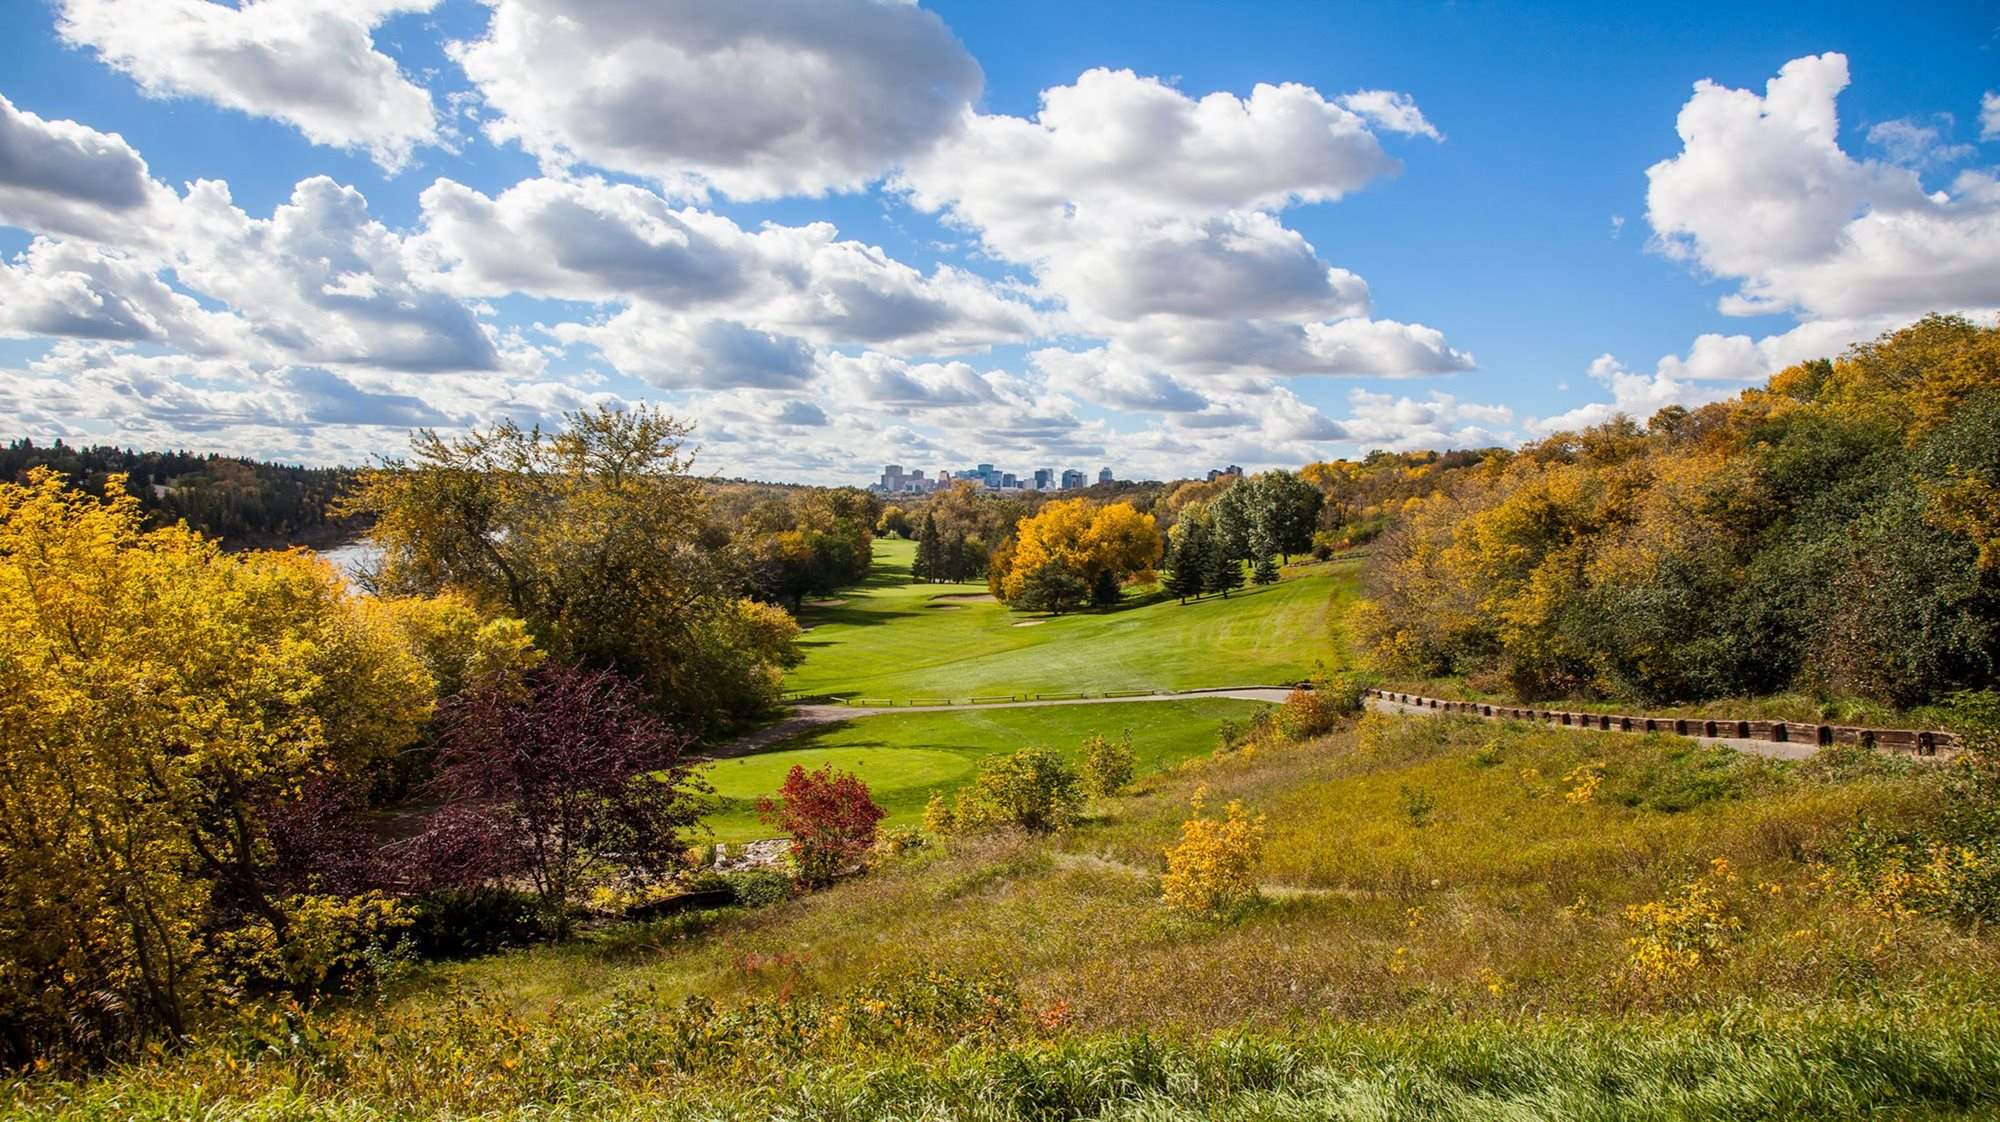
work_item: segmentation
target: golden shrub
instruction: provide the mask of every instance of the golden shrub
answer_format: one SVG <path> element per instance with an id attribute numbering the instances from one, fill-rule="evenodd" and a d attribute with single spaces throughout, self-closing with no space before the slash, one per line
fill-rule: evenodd
<path id="1" fill-rule="evenodd" d="M 1627 907 L 1626 919 L 1640 927 L 1640 934 L 1626 941 L 1630 954 L 1626 968 L 1630 976 L 1651 986 L 1670 983 L 1727 957 L 1744 924 L 1735 909 L 1732 890 L 1739 879 L 1726 858 L 1715 858 L 1706 873 L 1687 882 L 1666 898 Z"/>
<path id="2" fill-rule="evenodd" d="M 1230 802 L 1219 819 L 1203 815 L 1203 790 L 1198 790 L 1192 803 L 1194 815 L 1182 824 L 1182 841 L 1166 851 L 1167 871 L 1162 880 L 1163 902 L 1176 911 L 1204 915 L 1223 915 L 1239 909 L 1257 899 L 1258 887 L 1253 874 L 1262 853 L 1264 838 L 1264 818 L 1249 818 L 1240 802 Z"/>

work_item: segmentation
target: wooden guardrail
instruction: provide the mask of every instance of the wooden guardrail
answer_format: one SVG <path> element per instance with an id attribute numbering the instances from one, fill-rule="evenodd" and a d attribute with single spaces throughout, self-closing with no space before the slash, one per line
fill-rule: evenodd
<path id="1" fill-rule="evenodd" d="M 1372 688 L 1364 691 L 1366 696 L 1410 707 L 1481 717 L 1486 719 L 1538 721 L 1558 726 L 1645 734 L 1656 732 L 1687 736 L 1757 740 L 1775 743 L 1801 743 L 1822 746 L 1849 744 L 1885 751 L 1927 757 L 1956 752 L 1960 746 L 1955 735 L 1947 731 L 1880 728 L 1800 722 L 1689 717 L 1663 717 L 1607 714 L 1450 700 Z"/>

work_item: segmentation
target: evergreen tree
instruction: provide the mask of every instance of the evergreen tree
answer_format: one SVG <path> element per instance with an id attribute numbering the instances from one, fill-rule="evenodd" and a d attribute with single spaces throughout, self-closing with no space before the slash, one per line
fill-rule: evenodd
<path id="1" fill-rule="evenodd" d="M 1171 536 L 1166 566 L 1168 574 L 1165 584 L 1167 591 L 1185 604 L 1190 595 L 1198 599 L 1204 590 L 1208 565 L 1206 554 L 1207 535 L 1205 522 L 1198 516 L 1189 518 L 1185 515 Z"/>
<path id="2" fill-rule="evenodd" d="M 1251 581 L 1259 586 L 1275 583 L 1279 580 L 1279 572 L 1277 563 L 1268 554 L 1257 558 L 1251 573 Z"/>
<path id="3" fill-rule="evenodd" d="M 1241 559 L 1218 547 L 1209 551 L 1206 559 L 1208 563 L 1203 580 L 1203 591 L 1220 593 L 1226 600 L 1230 591 L 1241 588 L 1244 583 L 1244 574 Z"/>
<path id="4" fill-rule="evenodd" d="M 934 514 L 927 514 L 919 532 L 916 554 L 912 567 L 912 579 L 917 582 L 931 582 L 938 578 L 938 534 Z"/>
<path id="5" fill-rule="evenodd" d="M 1051 561 L 1041 566 L 1028 575 L 1019 594 L 1014 601 L 1015 606 L 1026 609 L 1046 611 L 1059 615 L 1065 610 L 1081 603 L 1090 595 L 1091 589 L 1085 581 L 1059 562 Z"/>
<path id="6" fill-rule="evenodd" d="M 971 563 L 966 537 L 962 531 L 954 535 L 949 546 L 946 567 L 948 574 L 947 579 L 952 582 L 964 582 L 972 579 L 977 575 Z"/>
<path id="7" fill-rule="evenodd" d="M 1119 604 L 1122 594 L 1116 574 L 1109 569 L 1103 569 L 1098 572 L 1091 590 L 1091 600 L 1094 605 L 1101 607 L 1110 607 Z"/>

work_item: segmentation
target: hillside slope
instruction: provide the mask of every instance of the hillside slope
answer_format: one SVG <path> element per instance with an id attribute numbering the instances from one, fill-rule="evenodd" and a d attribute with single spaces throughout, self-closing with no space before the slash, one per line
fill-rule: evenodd
<path id="1" fill-rule="evenodd" d="M 1888 834 L 1933 820 L 1941 800 L 1938 773 L 1853 754 L 1788 765 L 1677 741 L 1375 715 L 1322 741 L 1202 757 L 1103 805 L 1079 829 L 1055 838 L 999 836 L 927 846 L 817 895 L 757 911 L 728 910 L 614 929 L 586 941 L 423 971 L 387 1004 L 274 1020 L 270 1034 L 208 1043 L 182 1058 L 149 1062 L 75 1091 L 39 1086 L 17 1105 L 80 1116 L 159 1117 L 258 1109 L 288 1116 L 399 1116 L 953 1118 L 1696 1117 L 1957 1116 L 2000 1108 L 2000 940 L 1927 914 L 1910 886 L 1857 875 L 1856 822 Z M 1262 904 L 1236 921 L 1177 919 L 1159 905 L 1160 858 L 1197 791 L 1266 816 Z"/>

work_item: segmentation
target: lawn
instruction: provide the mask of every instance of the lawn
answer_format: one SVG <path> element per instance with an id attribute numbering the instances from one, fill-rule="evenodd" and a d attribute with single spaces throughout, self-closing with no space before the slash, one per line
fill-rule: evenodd
<path id="1" fill-rule="evenodd" d="M 889 813 L 886 825 L 915 824 L 931 790 L 951 791 L 972 779 L 981 758 L 1031 745 L 1046 745 L 1074 756 L 1081 742 L 1093 733 L 1115 738 L 1129 728 L 1141 775 L 1215 748 L 1219 726 L 1224 719 L 1244 719 L 1265 704 L 1253 701 L 1207 698 L 1170 701 L 887 714 L 822 726 L 757 754 L 714 762 L 704 770 L 723 804 L 707 821 L 720 841 L 736 841 L 771 836 L 772 830 L 758 822 L 754 808 L 756 797 L 773 793 L 794 764 L 811 769 L 829 765 L 858 774 Z"/>
<path id="2" fill-rule="evenodd" d="M 1127 590 L 1127 607 L 1049 617 L 1018 612 L 986 598 L 984 584 L 912 584 L 908 575 L 915 545 L 902 540 L 876 541 L 874 569 L 865 584 L 803 609 L 805 662 L 787 677 L 788 691 L 897 699 L 1043 692 L 1189 688 L 1284 684 L 1310 674 L 1317 664 L 1338 665 L 1344 657 L 1333 631 L 1340 611 L 1354 589 L 1359 567 L 1351 561 L 1289 567 L 1280 583 L 1186 604 L 1160 597 L 1155 589 Z"/>

